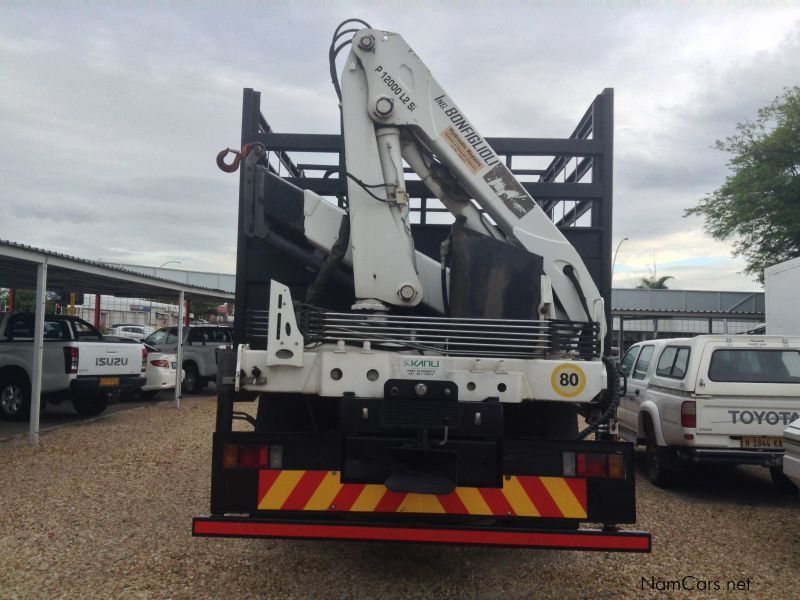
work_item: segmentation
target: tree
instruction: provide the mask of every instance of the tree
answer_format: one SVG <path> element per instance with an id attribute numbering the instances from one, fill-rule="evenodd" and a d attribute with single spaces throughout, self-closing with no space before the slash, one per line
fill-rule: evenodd
<path id="1" fill-rule="evenodd" d="M 36 290 L 29 290 L 15 289 L 14 312 L 35 312 L 36 302 Z M 50 314 L 54 313 L 57 300 L 49 294 L 45 301 L 46 306 L 45 310 L 46 314 Z M 3 288 L 0 292 L 0 309 L 6 306 L 9 300 L 8 289 Z"/>
<path id="2" fill-rule="evenodd" d="M 652 274 L 652 276 L 640 278 L 640 283 L 635 287 L 638 289 L 668 289 L 666 283 L 669 279 L 673 279 L 673 276 L 664 276 L 658 277 Z"/>
<path id="3" fill-rule="evenodd" d="M 694 207 L 686 210 L 685 215 L 702 215 L 705 219 L 705 229 L 713 238 L 734 241 L 734 255 L 743 256 L 746 261 L 745 273 L 756 275 L 763 283 L 763 268 L 800 255 L 800 87 L 785 88 L 783 95 L 775 98 L 769 105 L 758 110 L 755 120 L 737 124 L 735 134 L 715 144 L 716 148 L 731 154 L 728 165 L 732 172 L 720 188 L 709 194 Z"/>

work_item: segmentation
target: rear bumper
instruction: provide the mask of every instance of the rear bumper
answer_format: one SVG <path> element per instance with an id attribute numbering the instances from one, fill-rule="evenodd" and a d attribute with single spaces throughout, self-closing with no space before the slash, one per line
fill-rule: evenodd
<path id="1" fill-rule="evenodd" d="M 343 523 L 325 521 L 261 519 L 242 517 L 194 517 L 192 535 L 202 537 L 224 537 L 378 541 L 508 547 L 631 552 L 647 553 L 651 552 L 651 536 L 648 532 L 632 531 L 609 531 L 586 529 L 568 531 L 457 527 L 407 527 L 399 524 Z"/>
<path id="2" fill-rule="evenodd" d="M 102 378 L 98 376 L 89 376 L 79 377 L 73 380 L 70 385 L 70 394 L 79 396 L 94 395 L 102 392 L 103 393 L 119 391 L 134 391 L 146 383 L 146 378 L 142 376 L 131 375 L 115 377 L 119 380 L 118 384 L 107 385 L 102 383 Z"/>
<path id="3" fill-rule="evenodd" d="M 780 466 L 785 452 L 781 451 L 722 449 L 698 448 L 677 448 L 677 454 L 680 459 L 694 463 L 712 463 L 743 464 L 767 466 Z"/>

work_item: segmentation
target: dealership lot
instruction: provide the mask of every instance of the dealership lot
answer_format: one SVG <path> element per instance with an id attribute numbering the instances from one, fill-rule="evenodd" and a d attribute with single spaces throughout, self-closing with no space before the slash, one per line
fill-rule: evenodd
<path id="1" fill-rule="evenodd" d="M 792 597 L 795 592 L 795 576 L 800 565 L 800 534 L 796 527 L 800 500 L 775 491 L 765 469 L 699 470 L 675 490 L 663 491 L 648 484 L 640 469 L 637 475 L 638 527 L 654 532 L 652 555 L 607 554 L 309 541 L 202 539 L 190 537 L 191 516 L 207 512 L 211 439 L 215 404 L 212 396 L 185 398 L 179 410 L 170 401 L 137 403 L 139 410 L 119 410 L 76 426 L 58 428 L 43 434 L 40 448 L 28 447 L 24 435 L 1 441 L 3 510 L 0 514 L 0 555 L 5 556 L 0 574 L 0 597 L 346 597 L 569 597 L 656 597 L 677 584 L 718 594 L 713 585 L 733 586 L 732 597 Z"/>
<path id="2" fill-rule="evenodd" d="M 129 410 L 152 404 L 155 400 L 137 398 L 134 400 L 118 402 L 109 405 L 100 417 L 88 417 L 76 413 L 70 401 L 65 401 L 59 404 L 47 404 L 40 415 L 40 433 L 65 425 L 80 423 L 95 418 L 100 418 L 104 415 L 112 414 L 121 411 Z M 28 421 L 16 421 L 0 420 L 0 441 L 28 433 L 30 426 Z M 158 396 L 155 401 L 163 401 L 171 398 L 173 389 Z"/>

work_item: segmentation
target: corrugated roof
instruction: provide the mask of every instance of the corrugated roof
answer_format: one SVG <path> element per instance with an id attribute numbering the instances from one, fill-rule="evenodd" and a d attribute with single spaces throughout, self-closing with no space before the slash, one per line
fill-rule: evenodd
<path id="1" fill-rule="evenodd" d="M 7 240 L 0 239 L 0 286 L 21 289 L 36 289 L 36 265 L 46 260 L 48 264 L 48 290 L 106 294 L 119 296 L 173 299 L 182 290 L 189 300 L 232 300 L 234 295 L 229 292 L 201 286 L 185 284 L 172 280 L 136 272 L 123 268 Z"/>
<path id="2" fill-rule="evenodd" d="M 612 289 L 612 313 L 631 312 L 667 314 L 737 316 L 764 316 L 764 292 L 738 292 L 687 290 L 628 289 Z"/>

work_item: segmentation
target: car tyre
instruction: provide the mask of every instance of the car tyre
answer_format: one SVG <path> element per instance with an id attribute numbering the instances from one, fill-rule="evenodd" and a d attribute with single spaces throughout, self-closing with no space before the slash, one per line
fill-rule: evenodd
<path id="1" fill-rule="evenodd" d="M 679 472 L 665 468 L 665 460 L 666 448 L 660 447 L 652 440 L 648 440 L 645 453 L 646 468 L 647 476 L 651 483 L 658 487 L 666 488 L 672 486 L 675 482 Z"/>
<path id="2" fill-rule="evenodd" d="M 86 416 L 95 416 L 100 414 L 108 407 L 108 400 L 105 394 L 96 394 L 98 395 L 80 396 L 72 397 L 73 408 L 78 414 Z"/>
<path id="3" fill-rule="evenodd" d="M 18 375 L 11 375 L 0 381 L 0 418 L 7 420 L 24 420 L 28 418 L 30 414 L 31 396 L 30 384 L 25 376 Z"/>
<path id="4" fill-rule="evenodd" d="M 788 478 L 784 473 L 782 467 L 778 466 L 769 467 L 770 473 L 774 487 L 779 491 L 785 493 L 794 494 L 798 494 L 798 488 L 791 479 Z"/>
<path id="5" fill-rule="evenodd" d="M 197 368 L 193 363 L 187 363 L 184 367 L 185 374 L 181 389 L 188 394 L 198 394 L 204 387 Z"/>

